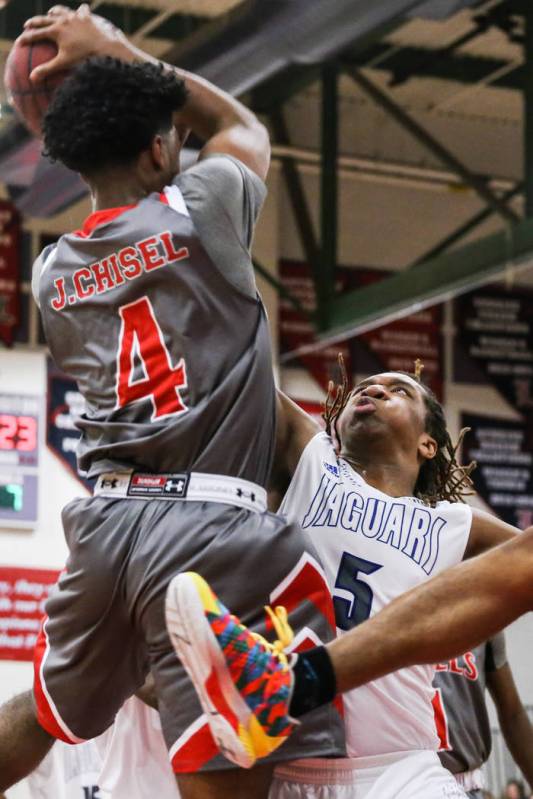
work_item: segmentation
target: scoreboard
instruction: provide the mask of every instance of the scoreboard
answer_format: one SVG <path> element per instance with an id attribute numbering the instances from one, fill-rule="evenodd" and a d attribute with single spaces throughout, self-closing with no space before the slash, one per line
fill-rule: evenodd
<path id="1" fill-rule="evenodd" d="M 38 477 L 41 430 L 41 397 L 35 396 L 0 393 L 0 527 L 11 528 L 31 528 L 36 525 L 38 517 Z"/>

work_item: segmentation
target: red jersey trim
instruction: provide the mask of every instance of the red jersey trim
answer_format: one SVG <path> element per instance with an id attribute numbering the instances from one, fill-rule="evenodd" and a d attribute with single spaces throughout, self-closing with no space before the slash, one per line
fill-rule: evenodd
<path id="1" fill-rule="evenodd" d="M 84 222 L 83 226 L 80 230 L 74 231 L 73 235 L 83 238 L 88 238 L 94 231 L 98 227 L 108 222 L 112 221 L 123 213 L 136 207 L 137 203 L 118 207 L 100 210 L 89 215 Z M 160 193 L 159 198 L 162 203 L 169 204 L 165 193 Z"/>

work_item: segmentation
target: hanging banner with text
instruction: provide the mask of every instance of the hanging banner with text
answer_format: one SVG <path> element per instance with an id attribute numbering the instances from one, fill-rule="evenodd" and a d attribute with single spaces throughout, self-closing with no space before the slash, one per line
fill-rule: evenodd
<path id="1" fill-rule="evenodd" d="M 440 400 L 442 396 L 442 314 L 440 306 L 436 306 L 352 338 L 299 357 L 294 361 L 288 361 L 289 366 L 299 364 L 309 371 L 318 384 L 326 391 L 329 379 L 338 380 L 337 358 L 339 351 L 343 355 L 349 376 L 356 372 L 366 374 L 382 371 L 400 371 L 413 372 L 415 359 L 420 358 L 424 365 L 423 379 Z M 282 298 L 280 304 L 280 332 L 281 352 L 287 354 L 316 340 L 312 322 L 302 316 L 287 299 Z M 307 312 L 314 313 L 316 306 L 316 296 L 310 269 L 304 262 L 282 261 L 280 265 L 280 277 L 283 284 L 300 302 Z M 361 268 L 338 267 L 335 274 L 335 293 L 355 290 L 387 277 L 389 273 L 382 270 Z"/>
<path id="2" fill-rule="evenodd" d="M 346 342 L 340 342 L 301 356 L 287 364 L 290 367 L 302 365 L 326 393 L 329 380 L 339 383 L 340 373 L 338 367 L 338 354 L 342 353 L 348 374 L 352 374 L 350 350 Z M 313 322 L 298 311 L 288 299 L 280 296 L 280 351 L 282 355 L 289 353 L 316 341 L 316 337 Z M 290 261 L 280 261 L 280 279 L 283 284 L 310 315 L 314 314 L 316 307 L 316 295 L 313 279 L 309 268 L 306 263 Z M 347 288 L 346 277 L 337 270 L 335 288 L 337 292 Z"/>
<path id="3" fill-rule="evenodd" d="M 436 305 L 362 334 L 352 340 L 352 359 L 356 371 L 363 371 L 358 365 L 366 359 L 361 350 L 363 346 L 376 360 L 375 369 L 382 371 L 400 371 L 413 373 L 416 359 L 420 359 L 423 365 L 422 380 L 433 392 L 441 402 L 443 397 L 443 355 L 442 332 L 442 305 Z M 351 288 L 361 288 L 391 275 L 375 269 L 355 269 L 351 271 Z"/>
<path id="4" fill-rule="evenodd" d="M 41 622 L 44 612 L 44 604 L 59 576 L 59 570 L 6 567 L 0 566 L 0 660 L 31 661 Z"/>
<path id="5" fill-rule="evenodd" d="M 510 292 L 502 289 L 481 290 L 463 296 L 455 301 L 455 320 L 459 342 L 464 354 L 480 368 L 487 379 L 514 408 L 527 415 L 533 411 L 533 294 L 526 291 Z M 468 369 L 463 369 L 464 374 L 468 375 Z"/>
<path id="6" fill-rule="evenodd" d="M 47 413 L 47 444 L 50 449 L 78 480 L 91 492 L 92 488 L 91 483 L 79 474 L 77 467 L 76 449 L 80 437 L 80 433 L 75 424 L 75 420 L 84 410 L 84 400 L 74 380 L 58 370 L 50 359 L 47 364 L 48 380 Z"/>
<path id="7" fill-rule="evenodd" d="M 463 445 L 463 464 L 475 460 L 478 464 L 472 475 L 476 491 L 491 509 L 503 520 L 522 529 L 533 524 L 533 454 L 527 444 L 525 424 L 488 417 L 470 414 L 461 414 L 461 427 L 470 427 L 471 431 L 466 436 Z"/>
<path id="8" fill-rule="evenodd" d="M 21 218 L 16 208 L 10 201 L 0 200 L 0 339 L 9 346 L 13 341 L 13 333 L 19 322 L 20 316 L 19 283 L 21 236 Z"/>

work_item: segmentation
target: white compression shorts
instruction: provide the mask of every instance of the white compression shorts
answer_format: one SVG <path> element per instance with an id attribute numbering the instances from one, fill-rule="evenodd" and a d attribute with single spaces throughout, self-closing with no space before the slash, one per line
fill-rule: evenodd
<path id="1" fill-rule="evenodd" d="M 441 764 L 436 754 L 431 751 L 419 751 L 352 759 L 311 759 L 299 760 L 276 768 L 274 782 L 268 799 L 465 799 L 466 795 L 450 773 Z"/>

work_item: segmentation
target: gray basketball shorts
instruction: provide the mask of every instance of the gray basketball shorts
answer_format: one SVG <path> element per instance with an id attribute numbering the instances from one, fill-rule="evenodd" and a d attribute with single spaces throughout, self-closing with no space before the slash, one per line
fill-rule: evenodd
<path id="1" fill-rule="evenodd" d="M 278 516 L 212 502 L 175 502 L 158 499 L 122 499 L 94 497 L 72 501 L 63 511 L 63 522 L 69 553 L 66 569 L 46 605 L 47 616 L 36 649 L 34 691 L 39 722 L 50 734 L 72 744 L 98 736 L 110 726 L 123 702 L 141 687 L 149 671 L 155 680 L 163 731 L 175 773 L 236 768 L 217 751 L 193 686 L 174 652 L 165 626 L 164 603 L 168 583 L 177 572 L 193 570 L 205 577 L 223 601 L 252 629 L 272 640 L 263 605 L 286 605 L 298 650 L 334 639 L 335 627 L 332 603 L 320 562 L 307 535 Z M 344 729 L 338 705 L 332 704 L 309 713 L 289 741 L 269 757 L 274 763 L 305 757 L 331 757 L 344 755 Z"/>

